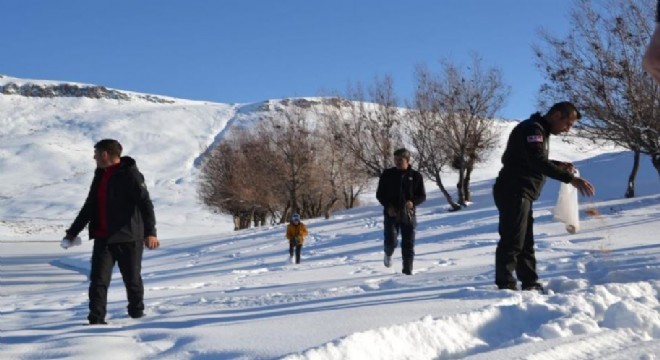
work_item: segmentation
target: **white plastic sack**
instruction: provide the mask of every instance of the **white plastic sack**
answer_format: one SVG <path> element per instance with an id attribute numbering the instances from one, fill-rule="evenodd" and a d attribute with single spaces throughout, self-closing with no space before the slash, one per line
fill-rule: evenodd
<path id="1" fill-rule="evenodd" d="M 558 198 L 555 208 L 553 210 L 554 219 L 563 223 L 566 225 L 566 229 L 569 233 L 573 234 L 579 231 L 579 225 L 578 189 L 571 185 L 572 184 L 561 183 L 559 191 Z M 579 176 L 579 173 L 575 169 L 575 176 Z"/>

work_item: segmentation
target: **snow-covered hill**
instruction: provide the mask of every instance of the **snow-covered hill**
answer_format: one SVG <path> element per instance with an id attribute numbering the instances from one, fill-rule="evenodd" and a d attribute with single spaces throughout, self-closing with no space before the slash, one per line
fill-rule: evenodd
<path id="1" fill-rule="evenodd" d="M 126 100 L 118 99 L 97 99 L 85 97 L 33 97 L 0 94 L 0 171 L 3 185 L 0 191 L 0 238 L 48 238 L 61 233 L 75 215 L 82 204 L 93 174 L 94 164 L 92 157 L 94 143 L 103 138 L 116 138 L 123 144 L 125 154 L 133 156 L 144 174 L 156 205 L 159 225 L 164 235 L 185 225 L 184 233 L 209 233 L 208 228 L 218 227 L 225 230 L 230 226 L 226 218 L 212 216 L 197 202 L 195 176 L 196 172 L 195 161 L 212 143 L 236 112 L 237 106 L 175 99 L 170 99 L 166 102 L 151 102 L 148 96 L 135 95 Z M 0 84 L 17 83 L 27 86 L 33 83 L 5 77 L 0 79 Z M 36 82 L 44 86 L 59 86 L 55 84 Z"/>
<path id="2" fill-rule="evenodd" d="M 308 220 L 310 235 L 303 250 L 302 265 L 289 265 L 283 225 L 227 233 L 228 219 L 210 213 L 197 203 L 195 188 L 196 163 L 207 148 L 220 139 L 227 127 L 256 121 L 268 103 L 238 106 L 173 99 L 173 103 L 154 103 L 143 99 L 119 100 L 64 97 L 44 98 L 0 95 L 0 290 L 0 359 L 118 359 L 429 359 L 656 359 L 660 351 L 660 244 L 660 182 L 647 157 L 642 160 L 635 199 L 622 199 L 632 155 L 616 149 L 598 149 L 578 140 L 572 145 L 554 137 L 550 152 L 554 158 L 574 161 L 583 175 L 595 184 L 598 195 L 581 203 L 581 232 L 570 236 L 550 215 L 559 184 L 550 180 L 534 209 L 539 273 L 551 294 L 497 291 L 493 283 L 494 252 L 497 239 L 497 213 L 490 194 L 501 147 L 475 173 L 473 205 L 452 214 L 431 182 L 426 184 L 430 199 L 420 208 L 414 276 L 400 275 L 400 251 L 396 252 L 393 270 L 382 266 L 382 209 L 375 204 L 337 213 L 333 218 Z M 93 174 L 92 145 L 102 137 L 117 137 L 143 170 L 154 198 L 163 248 L 146 252 L 143 267 L 147 317 L 133 321 L 125 315 L 125 295 L 119 274 L 115 274 L 109 294 L 109 327 L 85 327 L 90 243 L 65 251 L 58 247 L 59 237 L 82 203 Z M 502 144 L 513 123 L 502 120 Z"/>

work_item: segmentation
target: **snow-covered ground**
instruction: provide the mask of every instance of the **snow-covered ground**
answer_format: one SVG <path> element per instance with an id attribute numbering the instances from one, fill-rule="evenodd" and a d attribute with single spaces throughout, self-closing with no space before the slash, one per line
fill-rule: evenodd
<path id="1" fill-rule="evenodd" d="M 289 265 L 284 225 L 228 233 L 229 219 L 211 214 L 196 202 L 195 190 L 195 161 L 240 111 L 237 106 L 176 100 L 172 105 L 71 98 L 40 99 L 0 95 L 0 330 L 0 359 L 442 359 L 660 359 L 660 180 L 647 157 L 642 160 L 635 199 L 622 199 L 632 155 L 615 149 L 586 148 L 587 143 L 569 144 L 555 137 L 550 150 L 553 158 L 575 161 L 582 174 L 596 185 L 597 196 L 581 200 L 581 231 L 571 236 L 551 215 L 559 184 L 550 180 L 534 209 L 539 272 L 550 293 L 497 291 L 493 283 L 494 252 L 497 241 L 497 214 L 489 191 L 498 167 L 499 149 L 477 170 L 472 206 L 452 214 L 431 182 L 427 182 L 429 200 L 420 207 L 414 276 L 400 275 L 400 251 L 396 252 L 394 268 L 382 266 L 382 210 L 367 193 L 363 207 L 337 213 L 333 218 L 306 220 L 310 231 L 300 265 Z M 116 272 L 109 293 L 109 326 L 87 326 L 87 279 L 92 243 L 65 250 L 58 245 L 63 229 L 70 223 L 85 197 L 93 169 L 92 144 L 101 137 L 117 137 L 124 145 L 126 154 L 134 156 L 147 179 L 155 204 L 163 248 L 145 253 L 143 268 L 147 317 L 137 320 L 128 319 L 122 279 Z M 512 124 L 502 122 L 503 142 Z"/>

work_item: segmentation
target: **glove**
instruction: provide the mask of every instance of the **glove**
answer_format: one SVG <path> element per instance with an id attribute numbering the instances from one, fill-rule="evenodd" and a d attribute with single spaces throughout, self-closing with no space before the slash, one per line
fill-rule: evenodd
<path id="1" fill-rule="evenodd" d="M 80 237 L 76 237 L 72 240 L 70 240 L 65 237 L 66 238 L 63 238 L 60 244 L 60 245 L 63 249 L 67 249 L 70 247 L 74 246 L 78 246 L 82 244 L 81 238 Z"/>

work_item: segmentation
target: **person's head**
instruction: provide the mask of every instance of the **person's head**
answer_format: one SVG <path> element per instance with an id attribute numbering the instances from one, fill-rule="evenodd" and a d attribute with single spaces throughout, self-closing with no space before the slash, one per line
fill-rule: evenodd
<path id="1" fill-rule="evenodd" d="M 581 114 L 574 104 L 565 100 L 564 102 L 558 102 L 551 107 L 545 116 L 550 125 L 550 132 L 555 135 L 569 131 L 576 122 L 581 118 Z"/>
<path id="2" fill-rule="evenodd" d="M 401 170 L 404 170 L 408 168 L 411 156 L 410 151 L 405 148 L 400 148 L 393 152 L 394 158 L 394 163 L 397 168 Z"/>
<path id="3" fill-rule="evenodd" d="M 291 218 L 291 222 L 295 224 L 299 223 L 300 221 L 300 215 L 296 213 L 294 213 Z"/>
<path id="4" fill-rule="evenodd" d="M 94 144 L 94 159 L 96 162 L 98 168 L 105 168 L 112 165 L 119 163 L 121 157 L 122 151 L 122 147 L 120 143 L 116 140 L 112 139 L 104 139 Z"/>

